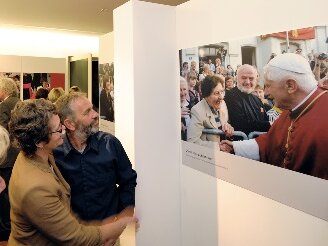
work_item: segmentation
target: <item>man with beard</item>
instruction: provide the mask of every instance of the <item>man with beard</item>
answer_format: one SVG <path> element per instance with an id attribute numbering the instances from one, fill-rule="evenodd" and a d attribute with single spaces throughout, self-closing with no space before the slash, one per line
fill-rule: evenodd
<path id="1" fill-rule="evenodd" d="M 264 106 L 260 99 L 252 94 L 253 91 L 257 83 L 257 71 L 252 65 L 244 64 L 238 68 L 237 73 L 237 86 L 232 89 L 227 91 L 225 99 L 227 106 L 229 114 L 229 119 L 231 124 L 236 131 L 241 131 L 248 135 L 249 133 L 254 131 L 265 132 L 269 130 L 270 124 L 264 108 Z"/>
<path id="2" fill-rule="evenodd" d="M 92 104 L 83 93 L 76 92 L 60 97 L 56 103 L 56 107 L 62 123 L 66 128 L 66 132 L 63 145 L 58 147 L 54 152 L 56 162 L 64 178 L 69 184 L 71 188 L 71 202 L 72 210 L 82 219 L 86 221 L 99 220 L 112 216 L 113 220 L 125 216 L 132 216 L 135 202 L 135 191 L 137 174 L 132 168 L 131 164 L 125 151 L 119 140 L 110 134 L 99 131 L 98 114 L 93 108 Z"/>

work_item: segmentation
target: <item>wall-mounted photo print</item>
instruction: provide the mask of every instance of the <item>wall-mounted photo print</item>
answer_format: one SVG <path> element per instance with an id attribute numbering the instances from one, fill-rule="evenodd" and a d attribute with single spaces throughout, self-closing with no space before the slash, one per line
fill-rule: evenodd
<path id="1" fill-rule="evenodd" d="M 55 88 L 62 93 L 64 92 L 65 88 L 65 74 L 61 73 L 23 73 L 23 100 L 35 98 L 47 98 L 50 91 Z"/>
<path id="2" fill-rule="evenodd" d="M 99 88 L 100 94 L 99 99 L 100 97 L 100 118 L 109 121 L 113 122 L 115 121 L 114 114 L 114 64 L 104 63 L 106 64 L 100 64 L 99 67 Z"/>
<path id="3" fill-rule="evenodd" d="M 179 51 L 180 67 L 181 140 L 218 151 L 226 152 L 323 179 L 328 179 L 328 157 L 325 153 L 328 142 L 328 32 L 328 26 L 316 26 L 263 35 L 226 42 L 222 42 L 185 49 Z"/>

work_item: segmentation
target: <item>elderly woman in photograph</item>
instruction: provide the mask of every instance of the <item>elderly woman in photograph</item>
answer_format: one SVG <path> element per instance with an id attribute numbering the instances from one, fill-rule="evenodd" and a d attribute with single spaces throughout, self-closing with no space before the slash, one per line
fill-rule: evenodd
<path id="1" fill-rule="evenodd" d="M 82 223 L 71 213 L 70 204 L 70 188 L 62 176 L 55 163 L 52 153 L 52 150 L 63 143 L 63 133 L 65 128 L 61 123 L 54 106 L 51 102 L 43 99 L 37 100 L 29 100 L 18 103 L 16 107 L 12 112 L 12 117 L 9 124 L 9 128 L 17 143 L 21 150 L 15 163 L 9 185 L 9 194 L 11 206 L 11 219 L 12 229 L 9 240 L 9 245 L 101 245 L 106 242 L 109 245 L 113 244 L 128 224 L 137 221 L 132 217 L 126 217 L 110 224 L 105 222 L 100 225 L 86 225 Z"/>
<path id="2" fill-rule="evenodd" d="M 225 107 L 224 100 L 225 91 L 224 84 L 224 78 L 221 76 L 217 76 L 206 76 L 201 85 L 201 90 L 203 98 L 200 102 L 195 105 L 191 110 L 191 121 L 189 126 L 187 130 L 187 141 L 195 143 L 204 146 L 214 148 L 219 148 L 220 136 L 215 134 L 207 134 L 203 133 L 203 129 L 221 129 L 224 133 L 226 137 L 232 136 L 234 130 L 228 122 L 228 117 L 227 111 Z"/>

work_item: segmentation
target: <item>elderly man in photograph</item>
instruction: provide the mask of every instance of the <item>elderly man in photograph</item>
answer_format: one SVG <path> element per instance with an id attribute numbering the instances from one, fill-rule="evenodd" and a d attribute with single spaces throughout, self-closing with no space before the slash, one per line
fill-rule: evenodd
<path id="1" fill-rule="evenodd" d="M 315 79 L 308 62 L 305 58 L 299 55 L 291 53 L 286 53 L 273 58 L 264 68 L 265 86 L 267 91 L 275 100 L 276 105 L 280 108 L 285 109 L 279 118 L 275 121 L 267 134 L 264 134 L 255 139 L 237 142 L 222 141 L 221 147 L 233 147 L 235 154 L 267 163 L 324 179 L 328 179 L 328 157 L 326 153 L 328 142 L 328 95 L 327 90 L 318 87 L 318 83 Z"/>
<path id="2" fill-rule="evenodd" d="M 249 133 L 254 131 L 263 132 L 267 132 L 270 127 L 270 123 L 263 104 L 260 99 L 252 94 L 257 84 L 257 79 L 258 75 L 257 71 L 252 65 L 244 64 L 238 68 L 237 73 L 237 86 L 228 91 L 227 91 L 225 99 L 228 108 L 230 124 L 233 126 L 236 131 L 241 131 L 248 135 Z"/>

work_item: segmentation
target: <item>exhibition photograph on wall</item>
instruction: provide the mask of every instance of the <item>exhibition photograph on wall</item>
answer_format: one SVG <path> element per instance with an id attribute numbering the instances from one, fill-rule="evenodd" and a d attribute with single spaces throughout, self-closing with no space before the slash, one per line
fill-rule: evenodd
<path id="1" fill-rule="evenodd" d="M 109 63 L 99 64 L 99 93 L 100 91 L 99 100 L 99 109 L 100 121 L 100 125 L 102 129 L 113 134 L 115 133 L 115 128 L 114 121 L 115 123 L 114 104 L 114 63 Z"/>
<path id="2" fill-rule="evenodd" d="M 23 73 L 23 100 L 34 98 L 47 98 L 49 92 L 53 89 L 60 90 L 62 95 L 65 89 L 65 74 L 63 73 Z"/>
<path id="3" fill-rule="evenodd" d="M 328 179 L 328 158 L 325 154 L 325 148 L 328 144 L 328 131 L 327 127 L 328 103 L 328 32 L 327 26 L 315 26 L 257 36 L 185 49 L 179 51 L 180 65 L 181 140 L 218 151 L 222 151 L 266 163 L 323 179 Z"/>
<path id="4" fill-rule="evenodd" d="M 100 102 L 100 117 L 108 121 L 114 122 L 114 67 L 113 63 L 109 64 L 110 63 L 106 63 L 104 64 L 100 64 L 99 69 L 99 80 Z"/>

